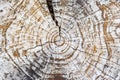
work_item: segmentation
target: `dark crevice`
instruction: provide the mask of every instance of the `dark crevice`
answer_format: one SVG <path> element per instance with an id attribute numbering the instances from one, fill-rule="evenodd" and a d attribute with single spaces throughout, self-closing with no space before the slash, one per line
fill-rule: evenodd
<path id="1" fill-rule="evenodd" d="M 58 27 L 58 22 L 55 18 L 55 16 L 53 8 L 52 0 L 47 0 L 47 4 L 50 14 L 52 18 L 55 22 Z"/>
<path id="2" fill-rule="evenodd" d="M 49 11 L 52 18 L 56 25 L 57 26 L 59 27 L 59 36 L 61 31 L 61 26 L 58 25 L 58 21 L 56 20 L 53 8 L 53 6 L 52 2 L 53 4 L 52 0 L 46 0 Z"/>

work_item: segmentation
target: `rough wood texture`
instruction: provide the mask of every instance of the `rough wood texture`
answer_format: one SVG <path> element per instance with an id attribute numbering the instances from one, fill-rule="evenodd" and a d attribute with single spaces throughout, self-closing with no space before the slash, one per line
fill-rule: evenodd
<path id="1" fill-rule="evenodd" d="M 0 0 L 0 80 L 120 80 L 120 2 L 117 0 Z"/>

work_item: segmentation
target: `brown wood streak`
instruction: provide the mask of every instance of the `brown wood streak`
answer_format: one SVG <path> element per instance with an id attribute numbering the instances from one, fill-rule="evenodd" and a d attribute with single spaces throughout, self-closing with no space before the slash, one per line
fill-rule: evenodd
<path id="1" fill-rule="evenodd" d="M 97 52 L 97 48 L 94 44 L 93 48 L 93 52 L 96 53 Z"/>
<path id="2" fill-rule="evenodd" d="M 97 4 L 99 8 L 102 12 L 102 17 L 104 21 L 103 26 L 103 31 L 105 38 L 105 42 L 108 54 L 108 59 L 110 59 L 112 55 L 112 50 L 109 43 L 114 43 L 114 39 L 113 38 L 109 32 L 107 32 L 108 25 L 110 21 L 109 20 L 108 14 L 107 11 L 109 10 L 107 10 L 111 5 L 113 3 L 111 3 L 107 5 L 99 5 L 97 2 Z"/>
<path id="3" fill-rule="evenodd" d="M 91 67 L 91 65 L 88 65 L 85 71 L 85 73 L 87 73 Z"/>
<path id="4" fill-rule="evenodd" d="M 9 28 L 12 23 L 12 21 L 3 25 L 0 25 L 0 29 L 4 30 L 2 32 L 2 36 L 5 36 L 6 34 L 7 29 Z"/>
<path id="5" fill-rule="evenodd" d="M 20 57 L 20 55 L 18 51 L 18 49 L 17 49 L 13 52 L 13 56 L 16 57 Z"/>
<path id="6" fill-rule="evenodd" d="M 4 38 L 4 40 L 2 40 L 2 50 L 6 51 L 5 50 L 6 40 L 6 32 L 12 23 L 12 21 L 3 25 L 0 25 L 0 29 L 2 30 L 2 35 Z"/>
<path id="7" fill-rule="evenodd" d="M 27 53 L 27 50 L 23 50 L 22 54 L 24 57 Z"/>
<path id="8" fill-rule="evenodd" d="M 109 20 L 108 13 L 107 12 L 108 10 L 106 9 L 108 9 L 110 5 L 100 5 L 98 2 L 97 5 L 102 12 L 102 17 L 104 21 L 103 26 L 103 31 L 105 38 L 106 41 L 110 41 L 110 42 L 114 43 L 114 39 L 113 38 L 109 33 L 110 32 L 107 32 L 108 25 L 110 21 Z"/>

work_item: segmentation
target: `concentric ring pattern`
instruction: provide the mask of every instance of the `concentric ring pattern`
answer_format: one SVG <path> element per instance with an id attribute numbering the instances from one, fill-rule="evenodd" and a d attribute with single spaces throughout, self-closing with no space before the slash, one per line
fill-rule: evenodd
<path id="1" fill-rule="evenodd" d="M 2 34 L 2 49 L 7 55 L 9 60 L 18 71 L 11 77 L 6 77 L 5 79 L 13 80 L 11 79 L 19 80 L 119 80 L 120 78 L 120 20 L 120 5 L 119 1 L 115 0 L 25 0 L 9 1 L 1 1 L 1 5 L 3 2 L 5 5 L 4 7 L 0 7 L 1 8 L 0 13 L 0 19 L 1 17 L 0 23 L 0 27 Z M 52 14 L 51 15 L 47 1 L 51 1 L 54 13 Z M 54 18 L 52 18 L 53 14 L 54 14 Z M 55 21 L 57 21 L 57 25 Z"/>

